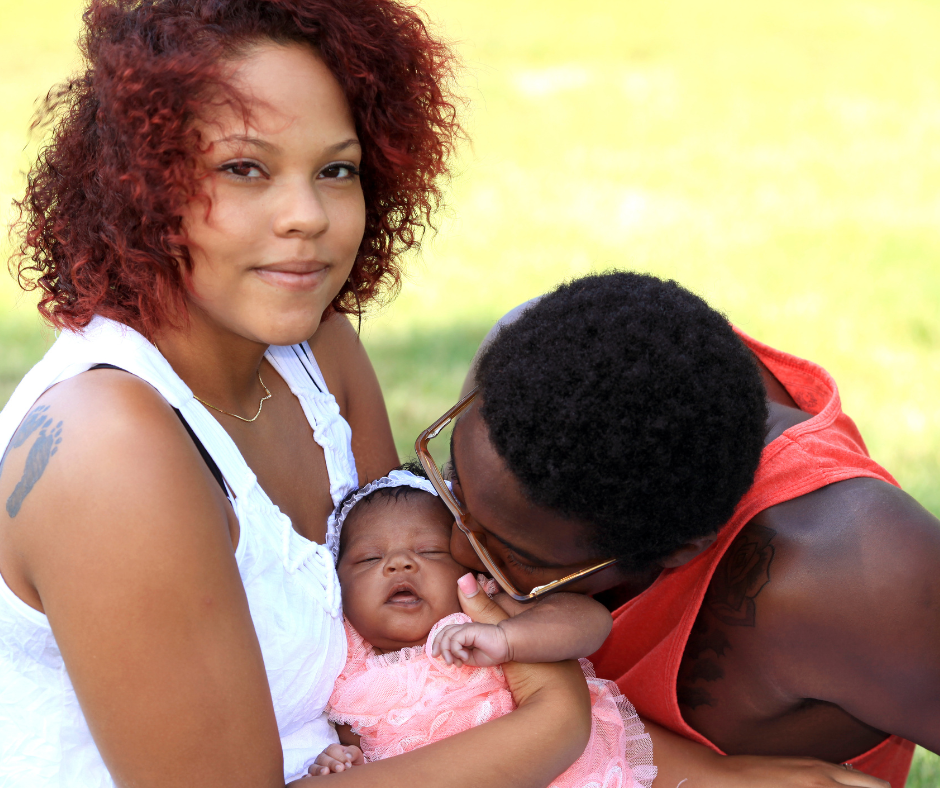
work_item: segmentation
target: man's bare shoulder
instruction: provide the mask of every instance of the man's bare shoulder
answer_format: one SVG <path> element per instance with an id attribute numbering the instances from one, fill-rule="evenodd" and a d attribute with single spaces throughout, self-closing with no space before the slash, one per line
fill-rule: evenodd
<path id="1" fill-rule="evenodd" d="M 856 586 L 868 587 L 880 577 L 898 580 L 901 575 L 909 580 L 926 575 L 934 575 L 940 559 L 940 522 L 907 493 L 884 481 L 871 478 L 856 478 L 833 484 L 765 510 L 752 520 L 747 529 L 765 528 L 774 531 L 774 547 L 781 552 L 776 565 L 782 582 L 792 576 L 799 576 L 799 582 L 775 584 L 794 592 L 819 591 L 832 585 L 843 591 Z"/>
<path id="2" fill-rule="evenodd" d="M 932 748 L 940 746 L 940 724 L 924 710 L 940 706 L 940 599 L 940 522 L 903 491 L 881 480 L 860 478 L 834 484 L 763 512 L 741 532 L 744 540 L 762 533 L 773 552 L 772 566 L 759 607 L 761 637 L 773 657 L 776 679 L 798 696 L 831 702 L 873 728 L 899 734 Z"/>

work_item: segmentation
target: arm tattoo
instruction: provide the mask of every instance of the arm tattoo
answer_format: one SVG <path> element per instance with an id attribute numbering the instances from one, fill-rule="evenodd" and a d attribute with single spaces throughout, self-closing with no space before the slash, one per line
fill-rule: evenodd
<path id="1" fill-rule="evenodd" d="M 26 497 L 41 477 L 51 458 L 55 454 L 62 439 L 62 420 L 53 426 L 53 420 L 48 413 L 49 407 L 44 405 L 33 409 L 24 420 L 15 433 L 0 464 L 0 476 L 10 450 L 22 447 L 37 430 L 38 434 L 28 453 L 22 476 L 6 503 L 6 510 L 11 518 L 16 517 Z"/>
<path id="2" fill-rule="evenodd" d="M 709 587 L 705 600 L 705 607 L 721 622 L 734 626 L 755 626 L 756 606 L 754 600 L 770 579 L 770 566 L 776 550 L 771 543 L 776 534 L 775 530 L 753 523 L 739 534 L 718 566 Z"/>

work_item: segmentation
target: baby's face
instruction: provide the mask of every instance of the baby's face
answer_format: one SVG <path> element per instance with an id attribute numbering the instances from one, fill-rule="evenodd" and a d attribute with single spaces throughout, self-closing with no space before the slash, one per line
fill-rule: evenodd
<path id="1" fill-rule="evenodd" d="M 382 497 L 362 503 L 351 512 L 344 525 L 343 552 L 337 570 L 341 584 L 345 615 L 365 640 L 382 652 L 424 644 L 433 625 L 443 617 L 459 611 L 456 580 L 467 571 L 452 558 L 449 545 L 453 518 L 439 499 L 427 493 L 415 493 L 397 499 Z"/>

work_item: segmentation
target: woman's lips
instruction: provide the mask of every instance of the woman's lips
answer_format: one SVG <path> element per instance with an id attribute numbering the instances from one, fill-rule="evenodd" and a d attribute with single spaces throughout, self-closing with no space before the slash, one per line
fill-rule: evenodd
<path id="1" fill-rule="evenodd" d="M 253 269 L 260 278 L 267 283 L 280 288 L 297 291 L 310 290 L 318 288 L 326 278 L 329 271 L 329 265 L 317 262 L 298 261 L 260 267 Z"/>

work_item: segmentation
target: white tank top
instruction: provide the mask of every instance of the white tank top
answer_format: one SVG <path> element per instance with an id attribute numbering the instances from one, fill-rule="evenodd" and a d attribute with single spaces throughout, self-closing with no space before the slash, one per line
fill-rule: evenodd
<path id="1" fill-rule="evenodd" d="M 328 520 L 325 546 L 309 541 L 294 530 L 288 517 L 270 501 L 228 434 L 200 403 L 155 347 L 136 331 L 98 316 L 82 333 L 64 332 L 44 357 L 25 377 L 0 415 L 0 457 L 37 398 L 51 386 L 101 363 L 115 365 L 150 383 L 184 418 L 218 466 L 233 496 L 241 533 L 235 555 L 264 660 L 284 754 L 285 782 L 301 776 L 320 752 L 337 738 L 324 712 L 335 680 L 345 663 L 346 649 L 339 586 L 334 566 L 339 534 L 332 514 Z M 87 727 L 47 618 L 15 596 L 5 583 L 0 581 L 0 788 L 114 786 Z M 358 484 L 349 428 L 324 380 L 307 343 L 288 347 L 270 347 L 266 357 L 297 397 L 312 428 L 313 439 L 323 448 L 334 507 Z"/>

